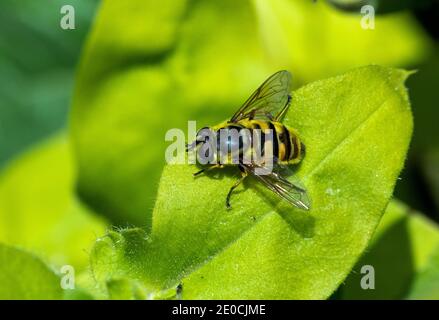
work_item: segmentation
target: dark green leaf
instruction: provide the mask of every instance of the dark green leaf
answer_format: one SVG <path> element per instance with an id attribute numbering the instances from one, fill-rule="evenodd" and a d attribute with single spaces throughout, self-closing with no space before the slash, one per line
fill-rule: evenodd
<path id="1" fill-rule="evenodd" d="M 342 286 L 340 298 L 345 299 L 404 299 L 410 291 L 415 275 L 426 267 L 428 260 L 439 243 L 439 229 L 437 225 L 423 216 L 397 201 L 391 201 L 382 219 L 375 235 L 364 255 L 354 268 Z M 364 265 L 373 266 L 375 277 L 375 289 L 363 290 L 360 284 L 362 278 L 366 275 L 360 271 Z"/>

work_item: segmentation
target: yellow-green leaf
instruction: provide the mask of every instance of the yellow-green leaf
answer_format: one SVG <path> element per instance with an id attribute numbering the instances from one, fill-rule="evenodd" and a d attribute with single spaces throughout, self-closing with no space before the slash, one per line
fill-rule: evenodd
<path id="1" fill-rule="evenodd" d="M 178 297 L 185 299 L 326 299 L 343 281 L 367 245 L 386 207 L 403 164 L 412 132 L 412 118 L 404 81 L 408 75 L 406 71 L 375 66 L 370 66 L 353 70 L 339 76 L 315 82 L 293 92 L 292 106 L 285 120 L 286 124 L 297 129 L 307 148 L 307 155 L 294 174 L 305 184 L 313 206 L 308 213 L 290 206 L 250 179 L 234 194 L 231 211 L 226 210 L 224 201 L 228 190 L 238 175 L 236 170 L 226 170 L 215 179 L 214 173 L 195 179 L 191 176 L 197 167 L 189 165 L 166 165 L 161 178 L 151 232 L 147 235 L 139 229 L 124 230 L 120 233 L 112 232 L 97 242 L 92 257 L 93 271 L 102 289 L 108 291 L 108 283 L 113 279 L 128 278 L 132 286 L 141 285 L 151 298 Z"/>
<path id="2" fill-rule="evenodd" d="M 106 228 L 106 224 L 103 219 L 97 217 L 77 200 L 74 193 L 75 179 L 76 175 L 67 138 L 63 134 L 40 144 L 15 160 L 5 168 L 0 177 L 0 241 L 9 244 L 19 245 L 31 250 L 52 263 L 58 267 L 69 264 L 75 266 L 77 273 L 88 265 L 88 257 L 90 245 Z"/>
<path id="3" fill-rule="evenodd" d="M 62 290 L 60 284 L 60 280 L 54 272 L 36 256 L 20 249 L 0 244 L 0 299 L 62 299 Z"/>

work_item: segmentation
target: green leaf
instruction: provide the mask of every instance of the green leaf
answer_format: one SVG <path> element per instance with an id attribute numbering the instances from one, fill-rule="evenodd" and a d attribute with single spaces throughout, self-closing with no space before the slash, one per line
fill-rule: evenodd
<path id="1" fill-rule="evenodd" d="M 67 289 L 62 292 L 64 293 L 63 298 L 65 300 L 86 300 L 103 299 L 105 298 L 100 291 L 96 286 L 96 283 L 92 273 L 88 267 L 87 269 L 79 272 L 75 272 L 74 277 L 75 275 L 74 281 L 75 285 L 74 289 Z"/>
<path id="2" fill-rule="evenodd" d="M 410 292 L 414 276 L 425 268 L 431 255 L 439 244 L 439 227 L 421 214 L 413 211 L 398 201 L 392 201 L 389 205 L 371 242 L 365 254 L 358 262 L 342 286 L 340 298 L 345 299 L 402 299 Z M 360 283 L 365 274 L 360 273 L 363 265 L 373 265 L 375 276 L 375 290 L 365 290 L 361 288 Z"/>
<path id="3" fill-rule="evenodd" d="M 133 284 L 142 285 L 150 298 L 179 297 L 186 299 L 326 299 L 348 274 L 370 240 L 391 195 L 397 177 L 402 167 L 412 131 L 412 119 L 406 90 L 403 83 L 408 75 L 405 71 L 374 66 L 368 66 L 305 86 L 293 93 L 293 104 L 285 120 L 286 124 L 297 129 L 307 148 L 307 155 L 295 174 L 304 183 L 312 202 L 312 209 L 308 212 L 293 208 L 282 202 L 260 185 L 250 180 L 233 195 L 231 212 L 225 209 L 225 197 L 238 172 L 224 169 L 217 180 L 214 173 L 194 179 L 192 175 L 197 167 L 188 165 L 166 165 L 161 178 L 151 234 L 147 235 L 139 229 L 124 230 L 120 233 L 112 232 L 97 242 L 92 254 L 92 269 L 102 289 L 108 290 L 107 283 L 113 279 L 127 278 Z M 181 293 L 176 287 L 182 285 Z"/>
<path id="4" fill-rule="evenodd" d="M 0 244 L 0 299 L 62 299 L 62 292 L 60 284 L 60 280 L 56 274 L 51 270 L 38 258 L 32 254 L 17 248 Z"/>
<path id="5" fill-rule="evenodd" d="M 75 266 L 77 273 L 88 264 L 88 252 L 90 245 L 98 235 L 105 231 L 106 225 L 102 218 L 96 217 L 77 200 L 74 195 L 75 171 L 67 138 L 62 135 L 41 144 L 12 162 L 0 175 L 0 241 L 9 244 L 19 245 L 27 248 L 46 258 L 46 260 L 58 266 L 69 264 Z"/>
<path id="6" fill-rule="evenodd" d="M 297 85 L 366 64 L 375 63 L 398 66 L 419 61 L 429 50 L 429 41 L 411 16 L 404 14 L 376 17 L 376 30 L 363 30 L 360 26 L 361 16 L 342 13 L 321 2 L 317 3 L 307 0 L 287 1 L 283 0 L 259 1 L 202 1 L 188 4 L 184 1 L 137 1 L 128 2 L 108 1 L 103 3 L 83 55 L 76 83 L 71 121 L 75 152 L 79 165 L 79 194 L 88 204 L 120 225 L 132 224 L 149 227 L 165 150 L 164 135 L 169 128 L 186 128 L 188 119 L 209 123 L 228 117 L 268 75 L 280 69 L 292 70 Z M 392 43 L 383 50 L 383 44 Z"/>
<path id="7" fill-rule="evenodd" d="M 381 16 L 375 16 L 375 29 L 362 29 L 361 24 L 363 16 L 359 11 L 355 14 L 342 12 L 321 1 L 317 4 L 312 1 L 265 0 L 253 0 L 258 14 L 259 26 L 264 48 L 268 54 L 281 68 L 288 67 L 300 81 L 305 83 L 352 68 L 372 63 L 389 66 L 404 66 L 411 65 L 424 59 L 432 49 L 432 43 L 420 27 L 408 13 L 392 14 Z M 388 42 L 392 42 L 392 46 L 386 46 L 386 50 L 382 50 L 382 45 Z"/>
<path id="8" fill-rule="evenodd" d="M 427 264 L 425 268 L 416 276 L 413 286 L 410 293 L 408 297 L 410 299 L 428 299 L 435 300 L 439 299 L 439 247 L 437 247 Z"/>

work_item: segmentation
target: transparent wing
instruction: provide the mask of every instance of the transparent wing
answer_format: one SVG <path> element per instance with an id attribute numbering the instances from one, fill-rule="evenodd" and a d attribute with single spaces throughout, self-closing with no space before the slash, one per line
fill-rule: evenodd
<path id="1" fill-rule="evenodd" d="M 243 165 L 247 172 L 253 176 L 275 193 L 284 199 L 289 203 L 301 209 L 306 210 L 310 210 L 310 203 L 309 199 L 305 190 L 289 181 L 285 178 L 279 173 L 274 171 L 269 172 L 269 171 L 263 172 L 266 174 L 259 174 L 255 171 L 258 167 L 262 171 L 265 168 L 256 166 L 252 164 L 253 165 Z"/>
<path id="2" fill-rule="evenodd" d="M 233 116 L 230 121 L 232 122 L 236 122 L 242 119 L 253 117 L 257 119 L 259 118 L 266 119 L 277 118 L 277 116 L 283 109 L 288 107 L 290 100 L 289 94 L 292 88 L 292 77 L 290 72 L 284 70 L 276 73 L 269 77 L 248 99 L 244 104 Z"/>

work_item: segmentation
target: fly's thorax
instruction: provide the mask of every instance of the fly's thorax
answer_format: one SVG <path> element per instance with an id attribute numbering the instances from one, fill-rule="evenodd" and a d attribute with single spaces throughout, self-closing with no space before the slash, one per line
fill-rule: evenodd
<path id="1" fill-rule="evenodd" d="M 225 123 L 212 127 L 207 127 L 202 129 L 197 133 L 198 149 L 198 154 L 197 154 L 199 162 L 203 164 L 220 164 L 225 165 L 242 163 L 252 145 L 251 138 L 251 130 L 245 128 L 237 124 L 225 122 Z"/>
<path id="2" fill-rule="evenodd" d="M 225 122 L 213 127 L 206 127 L 201 129 L 197 135 L 197 140 L 201 143 L 198 147 L 198 154 L 199 162 L 203 164 L 221 164 L 225 165 L 242 163 L 263 165 L 268 160 L 273 162 L 288 163 L 297 163 L 301 160 L 303 143 L 301 143 L 296 130 L 287 127 L 279 122 L 273 121 L 253 120 L 245 119 L 235 123 Z"/>
<path id="3" fill-rule="evenodd" d="M 216 132 L 217 141 L 217 155 L 218 163 L 226 165 L 234 165 L 245 162 L 245 161 L 252 147 L 252 134 L 251 130 L 235 123 L 227 123 L 218 128 Z M 247 163 L 251 163 L 250 159 Z"/>

